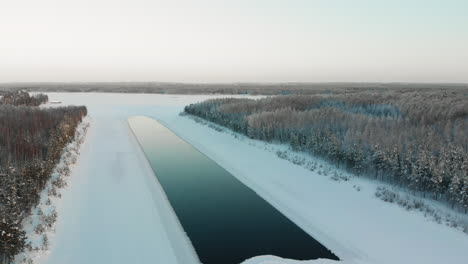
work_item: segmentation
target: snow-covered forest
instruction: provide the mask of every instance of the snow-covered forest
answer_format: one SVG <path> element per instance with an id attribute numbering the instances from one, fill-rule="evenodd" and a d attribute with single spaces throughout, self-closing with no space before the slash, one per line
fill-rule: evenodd
<path id="1" fill-rule="evenodd" d="M 21 221 L 29 214 L 31 209 L 39 202 L 40 193 L 44 188 L 55 166 L 61 157 L 64 146 L 73 139 L 76 127 L 87 113 L 86 107 L 70 107 L 42 108 L 36 107 L 49 99 L 46 95 L 40 95 L 31 96 L 25 92 L 5 93 L 0 100 L 0 263 L 8 263 L 14 255 L 22 251 L 26 245 L 25 239 L 25 233 L 22 229 Z"/>
<path id="2" fill-rule="evenodd" d="M 187 105 L 215 98 L 226 98 L 226 95 L 176 95 L 89 93 L 48 93 L 50 101 L 60 101 L 62 105 L 86 105 L 88 114 L 78 127 L 74 142 L 80 142 L 76 136 L 89 121 L 90 126 L 82 145 L 71 143 L 64 148 L 62 157 L 40 195 L 40 202 L 22 222 L 28 245 L 24 251 L 14 257 L 13 263 L 79 264 L 84 263 L 162 263 L 173 264 L 199 263 L 196 254 L 169 201 L 146 157 L 124 121 L 130 116 L 147 116 L 157 120 L 221 166 L 340 258 L 340 263 L 352 264 L 373 263 L 466 263 L 468 236 L 445 219 L 449 211 L 456 224 L 463 224 L 466 215 L 444 208 L 440 202 L 433 202 L 401 192 L 399 188 L 389 188 L 375 180 L 355 177 L 325 161 L 306 153 L 289 151 L 287 144 L 278 144 L 249 138 L 204 120 L 207 125 L 193 121 L 202 119 L 179 115 Z M 423 201 L 442 217 L 441 224 L 425 217 L 426 211 L 402 209 L 397 203 L 385 203 L 375 196 L 376 190 L 385 195 L 381 186 L 398 193 L 401 200 L 410 197 L 411 206 Z M 281 256 L 257 256 L 242 263 L 336 263 L 331 260 L 288 260 Z M 287 152 L 290 158 L 316 166 L 314 170 L 278 156 L 278 151 Z M 61 178 L 67 187 L 57 187 L 57 194 L 50 194 Z M 238 95 L 232 97 L 258 99 L 263 97 Z M 334 180 L 335 170 L 342 179 Z M 57 107 L 54 103 L 40 108 Z M 211 184 L 206 188 L 218 188 Z"/>
<path id="3" fill-rule="evenodd" d="M 10 105 L 21 106 L 19 105 L 28 106 L 39 106 L 40 104 L 48 102 L 48 96 L 44 94 L 37 94 L 33 96 L 30 96 L 29 93 L 21 90 L 16 90 L 18 91 L 7 92 L 3 92 L 3 95 L 1 92 L 3 91 L 0 91 L 0 96 L 2 96 L 0 99 L 0 104 L 6 105 Z"/>
<path id="4" fill-rule="evenodd" d="M 468 89 L 467 84 L 431 83 L 323 83 L 182 83 L 160 82 L 90 82 L 71 83 L 69 82 L 63 83 L 58 82 L 50 83 L 42 83 L 0 83 L 0 92 L 3 90 L 13 91 L 24 90 L 32 92 L 91 92 L 114 93 L 134 93 L 169 94 L 239 94 L 262 95 L 301 94 L 302 95 L 313 95 L 333 92 L 335 94 L 352 93 L 365 90 L 375 92 L 384 92 L 389 89 L 403 91 L 425 89 Z"/>
<path id="5" fill-rule="evenodd" d="M 369 177 L 402 187 L 415 194 L 445 202 L 450 206 L 466 213 L 468 206 L 468 129 L 468 99 L 465 89 L 441 89 L 391 90 L 377 93 L 370 90 L 357 90 L 353 92 L 337 94 L 324 94 L 309 96 L 288 95 L 256 99 L 212 99 L 185 107 L 185 112 L 224 126 L 255 139 L 287 143 L 295 150 L 307 152 L 324 158 L 343 168 L 353 171 L 356 175 Z"/>

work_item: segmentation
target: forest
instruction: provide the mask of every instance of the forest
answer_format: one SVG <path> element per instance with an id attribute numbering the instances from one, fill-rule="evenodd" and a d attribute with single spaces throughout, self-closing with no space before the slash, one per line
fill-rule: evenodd
<path id="1" fill-rule="evenodd" d="M 341 168 L 351 171 L 356 175 L 379 180 L 399 187 L 412 193 L 444 202 L 453 208 L 466 213 L 468 208 L 468 89 L 389 89 L 377 92 L 364 89 L 346 93 L 325 93 L 313 95 L 284 95 L 268 97 L 260 99 L 237 99 L 233 98 L 213 99 L 186 106 L 184 112 L 226 127 L 254 139 L 289 144 L 292 149 L 319 156 Z"/>
<path id="2" fill-rule="evenodd" d="M 21 90 L 33 92 L 92 92 L 115 93 L 146 93 L 169 94 L 241 94 L 264 95 L 281 95 L 290 94 L 313 95 L 327 93 L 341 94 L 344 93 L 353 93 L 365 91 L 372 92 L 384 92 L 389 89 L 397 91 L 409 91 L 441 89 L 468 89 L 468 84 L 463 84 L 425 83 L 421 84 L 415 83 L 336 83 L 229 83 L 182 83 L 160 82 L 101 82 L 95 83 L 91 82 L 75 83 L 58 83 L 6 83 L 0 84 L 0 96 L 2 91 L 19 91 Z"/>
<path id="3" fill-rule="evenodd" d="M 2 96 L 0 99 L 0 104 L 6 105 L 25 106 L 38 106 L 43 103 L 47 103 L 48 101 L 48 96 L 44 94 L 39 94 L 32 96 L 29 95 L 29 93 L 21 90 L 16 90 L 18 91 L 14 91 L 6 92 L 0 95 Z"/>
<path id="4" fill-rule="evenodd" d="M 47 95 L 40 95 L 31 96 L 25 92 L 4 93 L 0 101 L 0 263 L 9 263 L 16 254 L 22 251 L 26 245 L 25 234 L 22 230 L 22 221 L 39 201 L 40 195 L 50 177 L 53 170 L 61 157 L 64 146 L 72 140 L 77 126 L 88 112 L 85 106 L 75 107 L 39 108 L 38 105 L 47 101 Z"/>

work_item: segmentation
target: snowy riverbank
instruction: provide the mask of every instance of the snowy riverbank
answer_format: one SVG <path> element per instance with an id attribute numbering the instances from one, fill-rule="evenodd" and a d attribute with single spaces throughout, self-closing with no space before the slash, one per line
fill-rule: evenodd
<path id="1" fill-rule="evenodd" d="M 66 190 L 70 181 L 70 175 L 76 166 L 77 160 L 79 156 L 81 146 L 85 141 L 87 132 L 91 122 L 90 117 L 85 117 L 76 129 L 75 135 L 73 141 L 68 144 L 63 151 L 63 155 L 58 163 L 40 196 L 39 204 L 31 210 L 31 214 L 22 221 L 23 228 L 26 233 L 26 240 L 27 246 L 24 251 L 15 257 L 15 263 L 33 263 L 48 253 L 49 247 L 49 239 L 54 236 L 57 216 L 57 208 L 61 203 L 61 193 Z"/>
<path id="2" fill-rule="evenodd" d="M 282 212 L 342 259 L 344 263 L 465 263 L 468 259 L 468 236 L 458 230 L 426 220 L 420 213 L 406 211 L 398 206 L 380 201 L 374 195 L 376 184 L 366 180 L 353 179 L 347 182 L 337 182 L 277 157 L 274 151 L 268 151 L 264 148 L 283 148 L 241 137 L 237 138 L 228 133 L 220 132 L 179 115 L 185 105 L 213 97 L 202 95 L 163 95 L 51 93 L 48 98 L 68 104 L 86 104 L 93 121 L 86 143 L 79 158 L 78 166 L 73 173 L 70 186 L 63 192 L 63 200 L 58 208 L 58 218 L 56 234 L 51 243 L 49 255 L 41 259 L 41 263 L 196 263 L 196 258 L 148 165 L 125 123 L 127 117 L 133 115 L 146 115 L 159 120 L 176 133 L 222 166 Z M 275 257 L 264 256 L 247 260 L 244 264 L 290 263 Z M 300 263 L 333 263 L 327 259 Z M 352 185 L 360 185 L 359 192 Z"/>

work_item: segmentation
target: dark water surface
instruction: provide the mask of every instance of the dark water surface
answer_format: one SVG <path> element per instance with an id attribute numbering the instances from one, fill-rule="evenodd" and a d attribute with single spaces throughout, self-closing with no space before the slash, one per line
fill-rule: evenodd
<path id="1" fill-rule="evenodd" d="M 310 236 L 253 191 L 238 180 L 227 171 L 155 120 L 147 117 L 136 116 L 128 119 L 131 128 L 136 136 L 184 229 L 191 241 L 202 263 L 207 264 L 236 264 L 254 256 L 265 255 L 271 255 L 300 260 L 323 258 L 338 259 L 335 255 Z"/>

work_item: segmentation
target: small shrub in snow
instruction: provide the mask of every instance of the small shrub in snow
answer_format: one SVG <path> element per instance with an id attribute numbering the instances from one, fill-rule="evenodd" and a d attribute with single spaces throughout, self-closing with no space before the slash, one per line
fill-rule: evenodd
<path id="1" fill-rule="evenodd" d="M 302 166 L 305 164 L 305 158 L 297 156 L 296 156 L 291 160 L 290 160 L 293 164 L 297 165 Z"/>
<path id="2" fill-rule="evenodd" d="M 324 176 L 328 176 L 328 172 L 330 172 L 326 169 L 324 169 L 323 174 Z"/>
<path id="3" fill-rule="evenodd" d="M 77 156 L 75 155 L 74 155 L 70 158 L 71 164 L 76 164 L 77 160 Z M 79 153 L 78 151 L 77 153 Z"/>
<path id="4" fill-rule="evenodd" d="M 276 153 L 277 156 L 282 159 L 288 159 L 288 152 L 286 151 L 282 151 L 278 150 Z"/>
<path id="5" fill-rule="evenodd" d="M 61 196 L 57 190 L 56 186 L 55 185 L 51 185 L 53 186 L 48 190 L 48 194 L 49 196 L 53 195 L 51 196 L 61 197 Z"/>
<path id="6" fill-rule="evenodd" d="M 335 171 L 334 173 L 330 179 L 334 180 L 335 181 L 340 181 L 340 179 L 337 173 Z"/>
<path id="7" fill-rule="evenodd" d="M 23 256 L 20 261 L 20 263 L 25 264 L 32 264 L 34 263 L 32 259 L 27 257 Z M 32 251 L 32 250 L 33 249 L 29 250 Z"/>
<path id="8" fill-rule="evenodd" d="M 53 226 L 57 219 L 58 214 L 57 213 L 57 212 L 54 207 L 52 212 L 48 215 L 44 217 L 44 222 L 47 228 L 50 230 Z"/>
<path id="9" fill-rule="evenodd" d="M 316 167 L 316 163 L 311 161 L 308 161 L 306 165 L 305 166 L 308 170 L 313 171 L 315 171 Z"/>
<path id="10" fill-rule="evenodd" d="M 66 183 L 62 176 L 57 177 L 55 180 L 52 181 L 52 185 L 57 188 L 62 188 L 66 187 L 67 184 Z"/>
<path id="11" fill-rule="evenodd" d="M 65 176 L 69 176 L 70 174 L 70 170 L 68 166 L 64 166 L 58 169 L 57 170 L 58 173 Z"/>
<path id="12" fill-rule="evenodd" d="M 400 199 L 399 195 L 394 192 L 391 191 L 384 187 L 378 187 L 376 192 L 375 195 L 377 197 L 386 202 L 393 203 L 396 201 L 397 201 Z"/>
<path id="13" fill-rule="evenodd" d="M 35 228 L 34 230 L 36 234 L 41 234 L 45 231 L 44 227 L 40 222 Z"/>
<path id="14" fill-rule="evenodd" d="M 337 171 L 334 171 L 332 176 L 333 177 L 329 178 L 335 181 L 348 181 L 349 179 L 349 177 L 344 175 L 340 173 L 338 175 Z M 326 173 L 325 176 L 327 176 Z"/>
<path id="15" fill-rule="evenodd" d="M 439 224 L 443 223 L 442 222 L 442 217 L 440 215 L 436 214 L 433 216 L 433 220 Z"/>
<path id="16" fill-rule="evenodd" d="M 70 159 L 72 155 L 71 151 L 69 147 L 66 147 L 64 150 L 63 158 L 64 158 L 65 163 Z"/>
<path id="17" fill-rule="evenodd" d="M 49 241 L 47 235 L 45 234 L 43 235 L 42 248 L 40 249 L 45 250 L 47 250 L 49 245 Z"/>

